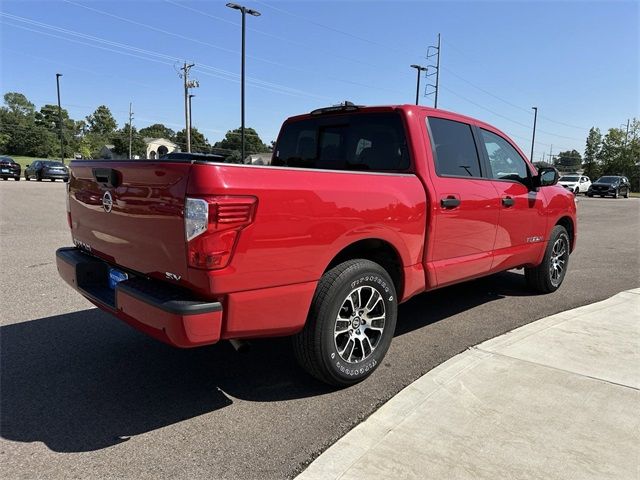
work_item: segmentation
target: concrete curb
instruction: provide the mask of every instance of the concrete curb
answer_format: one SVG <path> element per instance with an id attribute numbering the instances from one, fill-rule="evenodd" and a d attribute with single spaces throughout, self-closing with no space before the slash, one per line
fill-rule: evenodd
<path id="1" fill-rule="evenodd" d="M 618 294 L 606 300 L 547 317 L 485 342 L 458 355 L 435 368 L 404 389 L 327 450 L 296 478 L 302 480 L 345 478 L 497 478 L 514 475 L 519 478 L 638 478 L 639 421 L 632 418 L 640 409 L 640 288 Z M 575 437 L 577 453 L 570 449 L 563 453 L 566 458 L 566 470 L 554 464 L 558 451 L 566 449 L 570 439 L 565 435 Z M 599 403 L 585 406 L 583 413 L 576 413 L 577 407 L 588 396 L 606 404 L 612 412 L 598 413 L 604 407 Z M 580 425 L 594 429 L 606 442 L 602 443 L 588 435 L 581 439 Z M 556 408 L 542 414 L 536 407 L 540 404 L 552 405 Z M 518 451 L 538 452 L 526 459 L 518 458 Z M 635 456 L 619 449 L 630 448 L 636 442 Z M 501 395 L 490 386 L 494 384 L 505 392 Z M 486 449 L 497 451 L 482 459 Z M 439 436 L 424 436 L 428 432 L 441 432 Z M 607 451 L 608 442 L 617 447 Z M 484 438 L 485 443 L 478 445 L 478 438 Z M 485 426 L 483 433 L 474 428 Z M 525 403 L 532 401 L 528 412 Z M 483 446 L 494 441 L 496 446 Z M 458 458 L 458 451 L 467 452 Z M 538 424 L 541 432 L 534 433 Z"/>

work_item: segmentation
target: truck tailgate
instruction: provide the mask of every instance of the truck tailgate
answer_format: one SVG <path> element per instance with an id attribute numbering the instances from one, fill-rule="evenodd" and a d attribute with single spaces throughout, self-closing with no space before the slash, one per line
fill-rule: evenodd
<path id="1" fill-rule="evenodd" d="M 183 211 L 191 162 L 165 162 L 133 160 L 129 161 L 92 161 L 72 162 L 69 186 L 69 206 L 74 244 L 117 265 L 158 278 L 164 278 L 167 272 L 179 276 L 186 276 L 187 265 Z"/>

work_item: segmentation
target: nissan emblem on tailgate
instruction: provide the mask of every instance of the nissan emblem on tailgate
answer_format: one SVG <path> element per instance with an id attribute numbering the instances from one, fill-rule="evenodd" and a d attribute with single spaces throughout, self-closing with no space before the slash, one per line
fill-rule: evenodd
<path id="1" fill-rule="evenodd" d="M 108 191 L 106 191 L 103 196 L 102 199 L 102 204 L 104 209 L 107 213 L 111 212 L 113 204 L 112 194 Z"/>

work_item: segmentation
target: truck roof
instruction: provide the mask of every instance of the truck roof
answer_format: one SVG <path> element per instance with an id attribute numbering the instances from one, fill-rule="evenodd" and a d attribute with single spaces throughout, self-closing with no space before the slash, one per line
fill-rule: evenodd
<path id="1" fill-rule="evenodd" d="M 428 114 L 443 114 L 448 117 L 462 121 L 479 125 L 509 138 L 509 135 L 492 125 L 481 120 L 455 112 L 429 107 L 410 104 L 395 104 L 389 105 L 367 106 L 357 105 L 350 102 L 344 102 L 337 105 L 316 109 L 308 113 L 288 117 L 285 122 L 293 121 L 297 121 L 310 118 L 314 118 L 320 115 L 344 115 L 367 112 L 385 112 L 401 110 L 408 113 L 420 111 Z"/>
<path id="2" fill-rule="evenodd" d="M 316 109 L 308 113 L 291 116 L 285 121 L 295 121 L 323 114 L 331 115 L 352 114 L 356 112 L 360 113 L 365 112 L 381 112 L 399 110 L 407 112 L 424 111 L 431 113 L 444 114 L 448 116 L 455 117 L 463 121 L 476 123 L 482 126 L 486 126 L 494 130 L 499 130 L 494 126 L 481 120 L 455 112 L 445 110 L 411 104 L 398 104 L 370 106 L 356 105 L 349 102 L 344 102 L 343 104 L 335 105 Z"/>

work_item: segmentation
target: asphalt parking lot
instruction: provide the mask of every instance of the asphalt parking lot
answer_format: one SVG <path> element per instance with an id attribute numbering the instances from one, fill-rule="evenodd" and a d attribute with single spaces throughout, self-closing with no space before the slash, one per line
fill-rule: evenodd
<path id="1" fill-rule="evenodd" d="M 226 343 L 194 350 L 177 350 L 151 340 L 91 306 L 58 278 L 54 258 L 55 248 L 71 244 L 65 216 L 64 183 L 0 182 L 1 313 L 0 343 L 0 458 L 4 478 L 136 478 L 177 477 L 204 478 L 279 478 L 295 476 L 312 459 L 397 392 L 434 367 L 471 346 L 548 315 L 604 299 L 616 293 L 640 286 L 640 199 L 579 198 L 579 239 L 564 284 L 557 293 L 541 297 L 528 292 L 521 272 L 509 272 L 419 296 L 401 306 L 395 338 L 384 364 L 368 381 L 345 390 L 335 390 L 313 380 L 297 367 L 285 338 L 256 342 L 247 354 L 238 354 Z"/>

